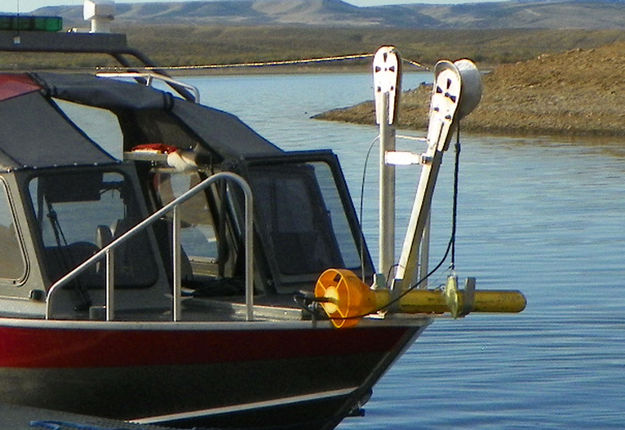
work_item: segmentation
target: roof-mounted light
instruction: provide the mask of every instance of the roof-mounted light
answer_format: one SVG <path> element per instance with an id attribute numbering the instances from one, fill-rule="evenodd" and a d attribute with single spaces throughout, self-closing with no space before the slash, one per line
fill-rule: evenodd
<path id="1" fill-rule="evenodd" d="M 51 16 L 40 16 L 18 15 L 0 15 L 0 30 L 15 31 L 36 31 L 57 32 L 61 30 L 63 26 L 63 22 L 61 17 Z"/>

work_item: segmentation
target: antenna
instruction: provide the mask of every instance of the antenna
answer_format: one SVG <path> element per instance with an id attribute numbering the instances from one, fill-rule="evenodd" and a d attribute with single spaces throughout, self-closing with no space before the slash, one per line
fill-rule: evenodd
<path id="1" fill-rule="evenodd" d="M 17 27 L 15 36 L 13 37 L 13 41 L 14 45 L 20 45 L 21 43 L 20 31 L 19 27 L 20 15 L 20 0 L 16 0 L 16 12 L 17 20 L 16 18 L 17 23 Z"/>
<path id="2" fill-rule="evenodd" d="M 114 19 L 115 11 L 115 5 L 114 0 L 85 0 L 84 3 L 83 14 L 84 20 L 91 20 L 91 33 L 111 33 L 111 23 Z"/>

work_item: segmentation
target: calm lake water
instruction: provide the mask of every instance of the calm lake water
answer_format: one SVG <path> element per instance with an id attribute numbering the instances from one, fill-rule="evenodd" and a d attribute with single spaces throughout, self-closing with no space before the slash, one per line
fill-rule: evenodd
<path id="1" fill-rule="evenodd" d="M 461 141 L 459 213 L 456 264 L 458 277 L 476 276 L 478 289 L 521 289 L 528 299 L 527 309 L 520 315 L 471 315 L 462 320 L 441 319 L 435 322 L 379 382 L 362 418 L 347 418 L 339 429 L 620 429 L 625 427 L 625 180 L 625 141 L 615 140 L 492 137 L 463 135 Z M 204 104 L 232 112 L 274 143 L 286 149 L 332 148 L 340 157 L 357 207 L 360 201 L 360 187 L 367 150 L 377 134 L 376 128 L 311 120 L 310 115 L 372 98 L 371 76 L 365 74 L 200 77 L 185 79 L 200 87 Z M 435 196 L 431 257 L 432 266 L 441 258 L 450 235 L 453 153 L 448 151 Z M 376 146 L 367 171 L 363 222 L 371 250 L 377 262 Z M 398 237 L 402 238 L 419 172 L 417 167 L 405 167 L 398 172 Z M 426 74 L 414 73 L 404 76 L 404 89 L 432 79 Z M 423 151 L 423 144 L 399 141 L 401 148 Z M 437 274 L 429 286 L 443 283 L 447 272 Z M 422 136 L 424 132 L 402 131 L 398 133 Z"/>

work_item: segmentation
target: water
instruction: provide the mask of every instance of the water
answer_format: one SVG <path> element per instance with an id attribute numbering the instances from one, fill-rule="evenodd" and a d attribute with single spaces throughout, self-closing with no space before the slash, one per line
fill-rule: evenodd
<path id="1" fill-rule="evenodd" d="M 625 418 L 625 145 L 619 139 L 598 141 L 589 139 L 513 138 L 465 135 L 462 139 L 457 253 L 456 260 L 459 277 L 476 276 L 479 289 L 521 289 L 528 299 L 527 309 L 520 315 L 473 315 L 461 320 L 442 319 L 435 322 L 375 387 L 365 418 L 346 418 L 340 429 L 570 429 L 621 429 Z M 235 113 L 263 135 L 285 149 L 332 148 L 339 155 L 357 207 L 366 153 L 376 134 L 376 128 L 309 120 L 310 115 L 332 108 L 372 98 L 371 78 L 365 74 L 196 77 L 187 79 L 201 88 L 204 103 Z M 442 256 L 450 233 L 453 157 L 449 152 L 444 163 L 435 198 L 431 255 L 433 264 Z M 363 224 L 375 259 L 377 254 L 376 147 L 372 153 L 365 189 Z M 419 169 L 410 166 L 399 171 L 398 234 L 402 235 Z M 430 77 L 413 73 L 404 79 L 404 88 L 414 87 Z M 410 142 L 400 146 L 421 151 L 423 145 Z M 431 286 L 445 281 L 444 271 L 435 277 Z M 402 132 L 398 134 L 423 135 L 418 132 Z"/>

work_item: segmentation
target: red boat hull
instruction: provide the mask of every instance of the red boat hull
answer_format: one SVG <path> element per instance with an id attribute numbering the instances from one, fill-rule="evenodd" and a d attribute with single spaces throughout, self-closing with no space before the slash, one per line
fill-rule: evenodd
<path id="1" fill-rule="evenodd" d="M 340 330 L 328 328 L 311 328 L 311 323 L 286 326 L 279 324 L 230 324 L 206 326 L 190 324 L 182 328 L 158 323 L 153 324 L 109 323 L 62 323 L 27 327 L 15 325 L 0 327 L 0 401 L 77 413 L 143 422 L 184 426 L 332 428 L 370 392 L 372 386 L 397 357 L 428 324 L 387 325 Z"/>

